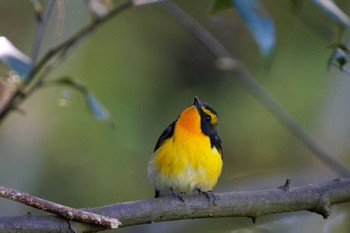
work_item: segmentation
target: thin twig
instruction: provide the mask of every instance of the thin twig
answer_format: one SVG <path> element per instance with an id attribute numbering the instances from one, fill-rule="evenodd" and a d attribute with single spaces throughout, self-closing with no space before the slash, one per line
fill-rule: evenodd
<path id="1" fill-rule="evenodd" d="M 96 28 L 130 7 L 133 6 L 131 0 L 127 0 L 122 2 L 114 8 L 106 15 L 102 17 L 94 19 L 91 23 L 68 39 L 62 43 L 53 48 L 48 51 L 32 70 L 28 77 L 23 84 L 24 88 L 17 89 L 8 101 L 8 102 L 4 104 L 0 113 L 0 122 L 7 116 L 9 112 L 14 109 L 24 100 L 26 96 L 26 92 L 32 93 L 32 88 L 36 88 L 41 85 L 42 80 L 48 75 L 36 77 L 42 71 L 45 66 L 49 64 L 53 64 L 53 60 L 61 57 L 65 55 L 69 49 L 76 45 L 83 39 L 87 36 L 91 34 Z"/>
<path id="2" fill-rule="evenodd" d="M 59 45 L 49 50 L 33 70 L 28 79 L 28 83 L 32 82 L 38 72 L 40 72 L 43 67 L 53 59 L 58 56 L 62 53 L 64 55 L 71 48 L 75 45 L 81 40 L 92 33 L 97 27 L 106 22 L 114 16 L 115 16 L 132 6 L 132 1 L 126 0 L 111 10 L 108 14 L 104 16 L 99 18 L 95 18 L 91 23 L 71 37 Z"/>
<path id="3" fill-rule="evenodd" d="M 12 200 L 29 206 L 61 216 L 68 219 L 90 224 L 94 224 L 108 228 L 117 228 L 121 224 L 117 219 L 77 209 L 59 204 L 43 199 L 33 196 L 27 193 L 21 192 L 11 188 L 3 187 L 5 186 L 0 186 L 0 196 L 4 198 Z"/>
<path id="4" fill-rule="evenodd" d="M 170 1 L 159 2 L 158 4 L 167 12 L 171 15 L 195 37 L 201 42 L 221 61 L 226 61 L 226 64 L 222 65 L 221 68 L 233 74 L 250 92 L 260 103 L 264 106 L 286 127 L 287 127 L 292 134 L 319 159 L 329 166 L 332 170 L 345 177 L 350 176 L 350 171 L 341 163 L 336 160 L 334 156 L 323 148 L 306 129 L 301 126 L 291 115 L 278 104 L 270 95 L 254 78 L 242 63 L 234 59 L 231 53 L 207 30 L 203 26 L 174 3 Z"/>
<path id="5" fill-rule="evenodd" d="M 319 214 L 326 219 L 330 212 L 330 206 L 337 204 L 350 202 L 350 178 L 338 179 L 327 183 L 297 187 L 290 187 L 284 191 L 279 188 L 264 190 L 244 191 L 221 193 L 215 193 L 218 201 L 210 202 L 206 196 L 202 194 L 183 196 L 184 202 L 182 202 L 177 198 L 172 197 L 158 198 L 128 202 L 88 209 L 85 210 L 99 214 L 110 216 L 118 219 L 123 223 L 118 227 L 122 228 L 135 225 L 184 219 L 209 218 L 236 217 L 247 217 L 255 219 L 261 216 L 273 214 L 307 210 Z M 94 226 L 72 222 L 69 227 L 64 220 L 52 216 L 44 215 L 23 215 L 25 216 L 7 217 L 0 217 L 0 231 L 6 230 L 7 233 L 35 232 L 39 233 L 50 232 L 71 232 L 72 227 L 78 232 L 95 232 L 103 229 Z"/>
<path id="6" fill-rule="evenodd" d="M 43 38 L 44 30 L 50 14 L 53 8 L 53 4 L 54 2 L 53 0 L 49 0 L 45 8 L 44 14 L 39 23 L 39 24 L 36 36 L 34 40 L 34 42 L 32 52 L 32 64 L 34 64 L 35 65 L 37 60 L 40 48 L 41 42 Z"/>

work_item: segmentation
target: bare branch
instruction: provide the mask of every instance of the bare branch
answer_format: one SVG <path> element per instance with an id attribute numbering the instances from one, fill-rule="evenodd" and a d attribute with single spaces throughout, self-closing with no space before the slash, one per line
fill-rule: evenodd
<path id="1" fill-rule="evenodd" d="M 181 202 L 178 198 L 169 197 L 120 203 L 96 208 L 86 209 L 85 210 L 106 216 L 110 216 L 118 219 L 123 223 L 118 227 L 125 227 L 142 224 L 178 220 L 183 219 L 206 218 L 237 217 L 248 217 L 254 219 L 261 216 L 285 212 L 300 211 L 306 210 L 320 214 L 323 218 L 327 218 L 330 213 L 330 206 L 346 202 L 350 202 L 350 178 L 338 179 L 327 183 L 315 185 L 310 185 L 298 187 L 289 187 L 289 189 L 282 189 L 278 188 L 266 190 L 232 192 L 224 193 L 215 193 L 218 199 L 214 202 L 209 202 L 205 195 L 190 195 L 182 197 L 185 202 Z M 71 229 L 81 232 L 91 232 L 105 230 L 100 227 L 80 223 L 72 222 L 50 215 L 24 215 L 15 217 L 0 217 L 0 231 L 15 232 L 71 232 Z"/>
<path id="2" fill-rule="evenodd" d="M 231 53 L 207 30 L 199 23 L 171 1 L 166 1 L 158 3 L 161 6 L 171 15 L 198 40 L 205 45 L 207 49 L 211 51 L 218 59 L 219 64 L 218 68 L 231 73 L 239 80 L 258 101 L 268 110 L 307 148 L 319 159 L 329 166 L 333 170 L 342 176 L 347 177 L 350 175 L 350 171 L 342 163 L 338 162 L 334 156 L 323 148 L 308 131 L 299 124 L 286 110 L 281 107 L 259 83 L 254 78 L 242 63 L 234 59 Z"/>
<path id="3" fill-rule="evenodd" d="M 33 196 L 27 193 L 20 192 L 14 189 L 9 188 L 0 186 L 0 196 L 4 198 L 8 199 L 39 209 L 52 213 L 56 214 L 65 218 L 90 224 L 96 224 L 108 228 L 117 228 L 121 223 L 117 219 L 81 210 L 69 207 L 59 204 L 43 199 Z"/>
<path id="4" fill-rule="evenodd" d="M 44 30 L 50 14 L 52 10 L 54 1 L 52 0 L 51 0 L 47 2 L 43 16 L 40 21 L 39 24 L 37 32 L 35 38 L 32 51 L 32 61 L 34 65 L 36 64 L 36 60 L 37 60 L 40 48 L 41 43 L 43 38 L 44 32 Z"/>
<path id="5" fill-rule="evenodd" d="M 94 19 L 89 25 L 82 29 L 62 43 L 55 47 L 49 50 L 37 64 L 36 64 L 26 80 L 23 84 L 24 88 L 18 88 L 13 94 L 9 100 L 0 107 L 1 111 L 0 112 L 0 122 L 6 117 L 11 110 L 16 109 L 19 104 L 27 97 L 26 93 L 32 93 L 34 89 L 38 87 L 41 83 L 43 79 L 47 77 L 47 75 L 41 75 L 38 79 L 37 75 L 44 70 L 45 66 L 52 64 L 55 59 L 58 59 L 65 55 L 73 46 L 78 44 L 84 38 L 92 33 L 96 28 L 130 7 L 133 6 L 131 0 L 125 0 L 118 5 L 114 8 L 106 15 L 102 17 Z"/>
<path id="6" fill-rule="evenodd" d="M 149 4 L 153 4 L 161 1 L 165 1 L 163 0 L 132 0 L 133 5 L 136 6 L 144 5 Z"/>

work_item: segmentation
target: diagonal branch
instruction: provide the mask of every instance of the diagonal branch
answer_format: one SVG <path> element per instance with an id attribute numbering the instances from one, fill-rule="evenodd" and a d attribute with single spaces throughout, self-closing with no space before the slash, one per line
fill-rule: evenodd
<path id="1" fill-rule="evenodd" d="M 329 166 L 332 170 L 345 177 L 350 175 L 350 170 L 341 163 L 330 153 L 318 143 L 316 139 L 291 116 L 286 110 L 281 107 L 261 85 L 254 78 L 242 63 L 234 59 L 231 53 L 202 25 L 171 1 L 166 1 L 158 3 L 158 4 L 173 17 L 197 39 L 218 58 L 219 66 L 222 70 L 227 71 L 234 75 L 248 90 L 257 100 L 281 122 L 301 143 L 313 153 L 313 155 Z"/>
<path id="2" fill-rule="evenodd" d="M 0 196 L 4 198 L 8 199 L 45 211 L 59 215 L 70 220 L 73 220 L 90 224 L 94 224 L 108 228 L 117 228 L 121 223 L 117 219 L 81 210 L 66 206 L 43 199 L 33 196 L 27 193 L 20 192 L 14 189 L 5 187 L 0 185 Z"/>
<path id="3" fill-rule="evenodd" d="M 102 17 L 94 19 L 92 22 L 62 43 L 55 47 L 49 50 L 37 64 L 33 68 L 31 72 L 28 77 L 23 84 L 24 88 L 21 87 L 16 90 L 9 99 L 0 109 L 4 109 L 0 113 L 0 122 L 14 109 L 25 99 L 27 93 L 32 93 L 34 89 L 38 87 L 41 83 L 43 79 L 47 77 L 47 75 L 42 75 L 38 77 L 38 74 L 43 71 L 45 67 L 51 64 L 56 60 L 64 56 L 67 52 L 69 50 L 87 36 L 91 34 L 95 29 L 115 16 L 127 9 L 133 6 L 132 0 L 125 0 L 118 5 L 114 8 L 106 15 Z"/>
<path id="4" fill-rule="evenodd" d="M 49 1 L 48 1 L 42 18 L 39 23 L 38 29 L 35 37 L 32 52 L 32 63 L 35 65 L 39 54 L 40 47 L 43 37 L 45 28 L 49 17 L 53 7 L 54 2 L 55 1 L 51 0 Z"/>
<path id="5" fill-rule="evenodd" d="M 278 188 L 266 190 L 245 191 L 222 193 L 216 193 L 216 201 L 209 202 L 205 195 L 191 195 L 183 197 L 184 203 L 177 198 L 169 197 L 120 203 L 96 208 L 86 209 L 87 211 L 113 217 L 118 219 L 123 223 L 118 227 L 125 227 L 143 224 L 184 219 L 205 218 L 240 217 L 248 217 L 254 219 L 261 216 L 285 212 L 300 211 L 306 210 L 320 214 L 325 218 L 329 217 L 331 205 L 350 202 L 350 178 L 338 179 L 327 183 L 297 187 L 291 187 L 288 182 L 288 188 Z M 105 230 L 97 226 L 73 222 L 67 222 L 67 220 L 50 215 L 24 215 L 13 217 L 0 217 L 0 231 L 13 232 L 72 232 L 72 228 L 77 232 L 93 232 Z"/>

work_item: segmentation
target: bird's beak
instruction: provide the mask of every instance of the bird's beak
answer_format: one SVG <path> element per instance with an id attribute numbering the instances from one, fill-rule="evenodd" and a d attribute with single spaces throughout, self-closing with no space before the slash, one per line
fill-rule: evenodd
<path id="1" fill-rule="evenodd" d="M 196 95 L 194 98 L 193 106 L 194 105 L 199 111 L 201 109 L 201 105 L 200 101 Z"/>

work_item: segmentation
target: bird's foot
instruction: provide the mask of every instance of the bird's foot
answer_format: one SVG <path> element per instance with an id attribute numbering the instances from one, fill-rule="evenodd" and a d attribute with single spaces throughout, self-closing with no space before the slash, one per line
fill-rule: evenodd
<path id="1" fill-rule="evenodd" d="M 171 187 L 170 189 L 172 196 L 178 198 L 181 202 L 185 202 L 182 196 L 186 195 L 186 193 L 184 192 L 179 192 L 181 193 L 175 192 Z"/>
<path id="2" fill-rule="evenodd" d="M 200 194 L 202 194 L 206 196 L 206 197 L 210 204 L 211 203 L 213 202 L 214 205 L 217 205 L 220 200 L 220 197 L 218 195 L 214 194 L 212 190 L 204 191 L 203 192 L 200 188 L 196 188 L 196 191 Z"/>

